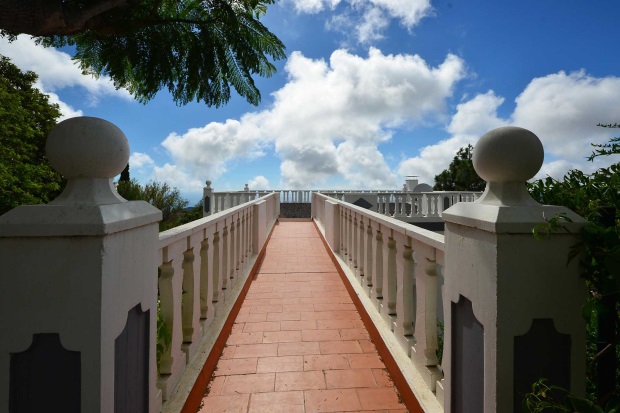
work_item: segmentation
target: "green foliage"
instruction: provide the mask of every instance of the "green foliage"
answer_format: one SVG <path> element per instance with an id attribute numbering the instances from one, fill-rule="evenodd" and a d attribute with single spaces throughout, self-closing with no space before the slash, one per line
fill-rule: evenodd
<path id="1" fill-rule="evenodd" d="M 605 404 L 604 408 L 584 398 L 574 397 L 561 387 L 547 384 L 547 380 L 543 378 L 533 384 L 531 393 L 527 393 L 522 406 L 524 412 L 537 413 L 576 413 L 620 413 L 620 398 L 613 398 Z"/>
<path id="2" fill-rule="evenodd" d="M 443 322 L 441 321 L 437 321 L 438 339 L 438 347 L 436 351 L 436 355 L 438 360 L 438 364 L 440 365 L 442 364 L 443 356 L 444 341 L 445 327 Z"/>
<path id="3" fill-rule="evenodd" d="M 156 359 L 157 371 L 159 372 L 160 368 L 161 358 L 163 354 L 169 347 L 172 341 L 172 334 L 170 328 L 164 320 L 161 314 L 160 305 L 160 301 L 158 298 L 157 309 L 157 334 L 156 355 Z"/>
<path id="4" fill-rule="evenodd" d="M 195 101 L 218 107 L 230 100 L 230 85 L 251 104 L 257 105 L 261 97 L 251 75 L 270 76 L 277 72 L 271 60 L 285 58 L 285 48 L 281 41 L 258 20 L 266 11 L 266 6 L 275 0 L 140 0 L 128 2 L 122 7 L 113 8 L 101 14 L 82 30 L 67 35 L 62 33 L 37 39 L 42 45 L 58 47 L 69 45 L 76 47 L 76 57 L 83 72 L 97 75 L 109 75 L 117 88 L 125 87 L 142 103 L 149 101 L 162 89 L 168 89 L 177 104 L 182 105 Z M 73 0 L 64 3 L 78 3 Z"/>
<path id="5" fill-rule="evenodd" d="M 45 143 L 47 135 L 60 116 L 59 106 L 49 103 L 49 98 L 34 87 L 38 75 L 30 71 L 23 73 L 4 56 L 0 56 L 0 128 L 0 215 L 19 205 L 46 203 L 53 199 L 59 194 L 63 181 L 62 177 L 52 169 L 45 155 Z"/>
<path id="6" fill-rule="evenodd" d="M 619 327 L 618 306 L 620 287 L 620 222 L 617 217 L 620 206 L 620 162 L 600 169 L 589 175 L 577 170 L 569 171 L 561 181 L 548 177 L 529 184 L 529 189 L 532 196 L 541 203 L 566 206 L 587 219 L 588 223 L 575 236 L 576 242 L 569 252 L 568 261 L 578 257 L 582 275 L 590 293 L 584 300 L 582 315 L 586 319 L 588 372 L 587 381 L 588 399 L 579 399 L 567 394 L 565 390 L 550 386 L 541 381 L 534 384 L 532 393 L 528 394 L 526 400 L 531 412 L 549 411 L 554 412 L 615 412 L 619 410 L 618 389 L 613 389 L 614 356 L 617 364 L 619 346 L 617 340 Z M 570 232 L 564 223 L 571 221 L 566 215 L 561 214 L 551 218 L 545 223 L 534 228 L 534 236 L 540 239 L 548 238 L 556 231 Z M 595 149 L 589 158 L 590 162 L 600 156 L 606 156 L 620 153 L 619 138 L 612 138 L 608 144 L 594 145 Z M 612 375 L 603 387 L 596 370 L 610 361 Z M 565 401 L 561 403 L 552 395 L 566 393 Z M 598 125 L 605 127 L 619 127 L 615 125 Z"/>
<path id="7" fill-rule="evenodd" d="M 434 190 L 451 191 L 484 191 L 486 183 L 477 174 L 474 169 L 472 160 L 473 148 L 471 144 L 464 148 L 460 148 L 453 160 L 448 168 L 435 177 L 435 181 Z"/>
<path id="8" fill-rule="evenodd" d="M 137 180 L 133 179 L 129 181 L 118 181 L 117 192 L 124 198 L 128 200 L 144 200 L 162 211 L 162 220 L 159 226 L 162 231 L 178 226 L 186 214 L 185 209 L 189 203 L 180 196 L 180 191 L 176 188 L 172 188 L 166 183 L 151 181 L 142 187 Z"/>

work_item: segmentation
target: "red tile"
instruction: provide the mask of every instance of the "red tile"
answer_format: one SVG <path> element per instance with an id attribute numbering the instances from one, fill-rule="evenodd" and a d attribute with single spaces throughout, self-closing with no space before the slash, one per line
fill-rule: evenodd
<path id="1" fill-rule="evenodd" d="M 228 345 L 249 344 L 253 344 L 262 343 L 263 337 L 263 332 L 255 332 L 253 333 L 232 333 L 228 338 L 227 343 Z"/>
<path id="2" fill-rule="evenodd" d="M 274 373 L 279 372 L 300 371 L 304 371 L 304 366 L 303 357 L 299 355 L 293 356 L 264 357 L 258 359 L 257 366 L 257 373 Z"/>
<path id="3" fill-rule="evenodd" d="M 318 370 L 349 369 L 350 368 L 349 364 L 348 359 L 346 355 L 338 354 L 330 354 L 328 355 L 308 355 L 304 356 L 304 361 L 303 368 L 305 371 Z"/>
<path id="4" fill-rule="evenodd" d="M 340 339 L 340 335 L 338 330 L 302 330 L 303 341 L 327 341 L 338 340 Z"/>
<path id="5" fill-rule="evenodd" d="M 336 412 L 357 411 L 361 411 L 361 406 L 355 389 L 335 389 L 331 390 L 310 390 L 304 392 L 306 411 L 308 413 Z"/>
<path id="6" fill-rule="evenodd" d="M 347 329 L 362 328 L 361 321 L 362 320 L 340 319 L 341 320 L 335 319 L 325 319 L 321 320 L 316 320 L 317 328 L 322 329 Z"/>
<path id="7" fill-rule="evenodd" d="M 378 354 L 367 353 L 363 354 L 349 354 L 348 356 L 351 368 L 385 368 L 385 366 L 380 358 Z"/>
<path id="8" fill-rule="evenodd" d="M 376 387 L 375 379 L 371 370 L 369 369 L 361 369 L 353 370 L 349 369 L 347 370 L 334 370 L 325 372 L 326 385 L 328 389 L 343 388 L 372 388 Z"/>
<path id="9" fill-rule="evenodd" d="M 389 374 L 386 369 L 372 369 L 373 376 L 374 376 L 377 387 L 392 387 L 395 385 L 394 384 Z"/>
<path id="10" fill-rule="evenodd" d="M 304 399 L 302 391 L 290 391 L 286 392 L 275 392 L 252 394 L 250 401 L 249 413 L 304 413 Z"/>
<path id="11" fill-rule="evenodd" d="M 231 375 L 256 373 L 257 363 L 257 358 L 247 358 L 245 359 L 220 359 L 215 370 L 214 375 L 219 376 Z"/>
<path id="12" fill-rule="evenodd" d="M 242 358 L 259 357 L 276 356 L 278 352 L 278 344 L 256 344 L 238 345 L 234 353 L 233 358 Z"/>
<path id="13" fill-rule="evenodd" d="M 279 343 L 277 353 L 278 356 L 295 355 L 301 355 L 320 354 L 320 348 L 318 342 L 294 342 L 292 343 Z"/>
<path id="14" fill-rule="evenodd" d="M 222 394 L 243 394 L 248 393 L 248 394 L 274 391 L 275 373 L 263 373 L 261 374 L 235 375 L 231 376 L 227 376 L 222 389 Z"/>
<path id="15" fill-rule="evenodd" d="M 225 376 L 221 376 L 217 377 L 213 377 L 213 378 L 209 384 L 205 393 L 206 395 L 211 396 L 216 396 L 221 394 L 221 391 L 225 380 Z"/>
<path id="16" fill-rule="evenodd" d="M 210 396 L 204 399 L 201 407 L 197 413 L 243 413 L 247 412 L 250 396 L 249 394 L 240 394 L 238 395 L 232 395 Z"/>
<path id="17" fill-rule="evenodd" d="M 325 389 L 325 381 L 323 371 L 309 371 L 307 372 L 288 372 L 276 373 L 275 388 L 276 391 L 308 390 L 319 389 Z"/>
<path id="18" fill-rule="evenodd" d="M 268 322 L 246 323 L 243 329 L 243 333 L 261 332 L 270 331 L 280 331 L 280 322 L 276 321 L 266 321 Z"/>
<path id="19" fill-rule="evenodd" d="M 269 313 L 282 312 L 282 305 L 256 305 L 258 306 L 254 306 L 250 307 L 249 313 L 251 314 L 264 313 Z"/>
<path id="20" fill-rule="evenodd" d="M 306 320 L 302 321 L 281 321 L 281 330 L 310 330 L 317 329 L 317 324 L 315 320 Z"/>
<path id="21" fill-rule="evenodd" d="M 267 313 L 266 315 L 267 321 L 296 321 L 300 320 L 300 313 L 298 312 L 281 312 L 277 313 Z"/>
<path id="22" fill-rule="evenodd" d="M 362 349 L 357 341 L 328 341 L 324 342 L 320 342 L 320 348 L 321 354 L 345 354 L 362 353 Z"/>
<path id="23" fill-rule="evenodd" d="M 369 334 L 365 328 L 356 328 L 354 329 L 344 329 L 340 330 L 340 335 L 342 340 L 353 340 L 370 339 Z"/>
<path id="24" fill-rule="evenodd" d="M 250 322 L 261 322 L 266 321 L 267 315 L 266 313 L 261 313 L 259 314 L 248 314 L 238 315 L 236 319 L 235 320 L 235 324 Z"/>
<path id="25" fill-rule="evenodd" d="M 371 410 L 386 409 L 401 409 L 405 407 L 399 402 L 398 397 L 394 388 L 384 388 L 370 389 L 359 389 L 357 390 L 360 402 L 363 409 Z"/>
<path id="26" fill-rule="evenodd" d="M 375 353 L 377 352 L 375 347 L 371 340 L 358 340 L 359 343 L 361 348 L 364 353 Z"/>
<path id="27" fill-rule="evenodd" d="M 272 343 L 295 342 L 302 342 L 302 336 L 301 331 L 265 331 L 263 334 L 263 343 Z"/>

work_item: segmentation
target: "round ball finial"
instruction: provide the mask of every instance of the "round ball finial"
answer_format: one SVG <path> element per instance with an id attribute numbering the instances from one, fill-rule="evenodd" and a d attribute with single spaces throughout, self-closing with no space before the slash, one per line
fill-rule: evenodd
<path id="1" fill-rule="evenodd" d="M 524 182 L 535 176 L 542 166 L 544 159 L 544 151 L 540 139 L 532 132 L 524 128 L 509 126 L 495 129 L 482 136 L 476 144 L 473 153 L 473 162 L 474 168 L 480 177 L 488 182 L 501 183 Z"/>
<path id="2" fill-rule="evenodd" d="M 211 188 L 212 181 L 210 180 L 206 180 L 206 183 L 205 181 L 207 188 Z"/>
<path id="3" fill-rule="evenodd" d="M 122 131 L 115 125 L 102 119 L 91 117 L 77 117 L 65 120 L 56 125 L 49 134 L 46 145 L 46 151 L 49 161 L 56 170 L 67 178 L 112 178 L 121 173 L 128 163 L 130 151 L 127 139 Z"/>

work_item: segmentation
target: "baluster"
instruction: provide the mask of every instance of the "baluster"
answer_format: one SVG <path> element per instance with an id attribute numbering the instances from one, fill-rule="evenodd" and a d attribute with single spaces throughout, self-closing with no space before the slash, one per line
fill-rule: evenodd
<path id="1" fill-rule="evenodd" d="M 360 284 L 364 285 L 363 284 L 364 271 L 365 253 L 365 239 L 364 232 L 365 227 L 361 214 L 359 220 L 359 227 L 357 228 L 358 240 L 359 244 L 358 253 L 358 260 L 357 258 L 358 266 L 358 273 Z"/>
<path id="2" fill-rule="evenodd" d="M 235 222 L 234 216 L 233 218 L 231 218 L 230 241 L 230 272 L 231 286 L 233 285 L 235 276 L 235 272 L 237 267 L 236 262 L 236 257 L 235 253 L 236 253 L 235 237 L 236 233 Z"/>
<path id="3" fill-rule="evenodd" d="M 189 343 L 193 342 L 194 326 L 194 281 L 194 255 L 193 248 L 191 245 L 191 237 L 187 237 L 187 250 L 183 254 L 183 260 L 182 267 L 183 271 L 182 286 L 182 313 L 182 319 L 183 343 Z"/>
<path id="4" fill-rule="evenodd" d="M 340 233 L 340 254 L 343 258 L 346 254 L 346 243 L 345 236 L 346 232 L 345 228 L 346 226 L 344 210 L 341 205 L 340 207 L 339 205 L 339 212 L 340 216 L 339 223 L 340 229 L 339 227 Z"/>
<path id="5" fill-rule="evenodd" d="M 410 245 L 412 239 L 408 237 L 406 243 L 403 247 L 402 260 L 399 260 L 397 283 L 397 319 L 394 326 L 394 330 L 397 340 L 407 355 L 410 355 L 411 347 L 413 343 L 413 334 L 415 287 L 413 251 Z"/>
<path id="6" fill-rule="evenodd" d="M 228 260 L 229 262 L 228 255 L 228 227 L 225 220 L 223 221 L 224 225 L 222 236 L 222 243 L 221 247 L 222 251 L 222 258 L 221 262 L 222 270 L 222 290 L 226 290 L 228 287 Z"/>
<path id="7" fill-rule="evenodd" d="M 374 247 L 375 265 L 373 284 L 373 289 L 371 297 L 375 300 L 375 305 L 379 308 L 379 303 L 383 298 L 383 276 L 384 272 L 383 257 L 383 239 L 380 225 L 378 225 L 376 231 Z"/>
<path id="8" fill-rule="evenodd" d="M 219 232 L 215 232 L 213 238 L 213 266 L 212 270 L 213 278 L 213 289 L 212 287 L 213 295 L 212 302 L 216 303 L 219 299 L 220 288 L 219 281 L 220 270 L 219 261 L 219 240 L 220 242 Z"/>
<path id="9" fill-rule="evenodd" d="M 353 257 L 355 252 L 354 249 L 353 226 L 353 214 L 350 210 L 349 212 L 348 223 L 348 239 L 349 263 L 348 263 L 350 268 L 353 268 Z"/>
<path id="10" fill-rule="evenodd" d="M 400 217 L 404 216 L 404 206 L 403 197 L 399 195 L 395 201 L 395 212 L 394 216 L 396 217 Z"/>
<path id="11" fill-rule="evenodd" d="M 416 342 L 412 349 L 412 359 L 417 366 L 428 386 L 435 392 L 436 381 L 440 378 L 441 374 L 436 367 L 438 363 L 436 352 L 438 347 L 437 340 L 437 308 L 438 280 L 436 256 L 436 250 L 429 246 L 420 244 L 416 251 L 416 256 L 420 257 L 419 261 L 416 266 L 417 302 L 417 308 L 415 322 L 415 332 Z"/>
<path id="12" fill-rule="evenodd" d="M 366 259 L 364 267 L 364 275 L 366 278 L 366 292 L 370 298 L 370 292 L 372 288 L 373 284 L 373 272 L 374 266 L 372 250 L 373 250 L 373 232 L 370 220 L 369 218 L 366 228 L 366 236 L 365 243 L 366 251 L 365 255 Z"/>
<path id="13" fill-rule="evenodd" d="M 236 250 L 235 254 L 237 258 L 236 259 L 236 269 L 239 273 L 243 268 L 243 257 L 241 253 L 242 249 L 241 242 L 242 237 L 241 235 L 243 231 L 241 216 L 242 218 L 242 211 L 237 217 L 236 246 Z"/>
<path id="14" fill-rule="evenodd" d="M 201 243 L 200 255 L 201 259 L 200 268 L 200 303 L 201 319 L 207 319 L 208 315 L 210 298 L 209 295 L 210 290 L 209 287 L 209 274 L 208 270 L 209 266 L 209 240 L 206 234 L 206 230 L 203 231 L 204 240 Z"/>
<path id="15" fill-rule="evenodd" d="M 173 293 L 173 286 L 174 270 L 172 265 L 172 261 L 168 261 L 167 246 L 163 251 L 163 262 L 159 269 L 158 285 L 159 289 L 159 309 L 161 317 L 165 325 L 171 334 L 174 342 L 175 322 L 175 313 Z M 159 374 L 171 374 L 174 361 L 174 356 L 172 352 L 173 344 L 172 342 L 168 345 L 162 342 L 164 350 L 160 357 L 160 361 Z"/>
<path id="16" fill-rule="evenodd" d="M 353 261 L 352 261 L 354 272 L 355 274 L 358 267 L 359 247 L 358 221 L 358 217 L 357 214 L 353 214 L 353 225 L 352 229 L 353 239 L 353 249 L 352 247 L 353 255 Z"/>
<path id="17" fill-rule="evenodd" d="M 393 323 L 396 313 L 396 283 L 397 285 L 396 276 L 397 278 L 396 271 L 396 240 L 391 236 L 389 236 L 387 246 L 387 268 L 386 277 L 384 278 L 383 299 L 381 311 L 381 314 L 389 328 L 393 329 Z"/>
<path id="18" fill-rule="evenodd" d="M 247 208 L 243 211 L 242 222 L 243 230 L 243 234 L 241 238 L 241 259 L 243 262 L 244 267 L 247 263 L 248 241 L 248 210 Z"/>
<path id="19" fill-rule="evenodd" d="M 253 247 L 254 249 L 253 241 L 253 237 L 254 219 L 255 219 L 254 215 L 254 211 L 252 208 L 249 212 L 249 220 L 250 220 L 248 228 L 248 248 L 247 252 L 249 258 L 253 255 Z"/>

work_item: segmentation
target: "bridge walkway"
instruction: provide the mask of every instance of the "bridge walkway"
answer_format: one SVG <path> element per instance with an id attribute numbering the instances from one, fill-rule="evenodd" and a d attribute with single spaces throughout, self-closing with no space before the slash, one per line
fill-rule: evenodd
<path id="1" fill-rule="evenodd" d="M 199 413 L 234 412 L 306 413 L 315 412 L 406 412 L 390 376 L 371 339 L 313 222 L 278 222 L 267 245 L 264 259 L 250 287 L 199 409 Z"/>

